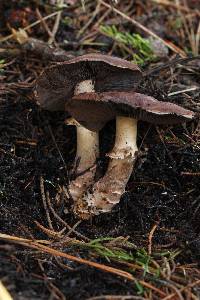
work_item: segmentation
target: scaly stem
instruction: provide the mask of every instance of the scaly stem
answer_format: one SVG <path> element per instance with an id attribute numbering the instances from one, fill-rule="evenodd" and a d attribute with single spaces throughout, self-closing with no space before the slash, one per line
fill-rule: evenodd
<path id="1" fill-rule="evenodd" d="M 116 124 L 116 135 L 115 144 L 113 150 L 107 155 L 112 158 L 109 163 L 107 171 L 105 175 L 97 182 L 94 185 L 91 193 L 87 192 L 84 196 L 84 202 L 76 208 L 75 212 L 83 219 L 88 219 L 90 216 L 111 211 L 112 208 L 119 202 L 122 195 L 125 191 L 125 188 L 130 177 L 132 172 L 135 158 L 135 153 L 138 149 L 136 144 L 137 126 L 137 121 L 131 118 L 121 117 L 117 117 Z"/>
<path id="2" fill-rule="evenodd" d="M 71 119 L 67 124 L 75 125 L 77 129 L 77 143 L 76 162 L 78 163 L 77 168 L 77 178 L 70 183 L 69 187 L 69 191 L 72 198 L 74 202 L 74 206 L 76 206 L 77 202 L 81 202 L 83 194 L 85 193 L 89 186 L 93 184 L 96 171 L 96 161 L 99 155 L 99 139 L 98 132 L 93 132 L 85 128 L 81 125 L 75 120 Z M 75 89 L 75 95 L 86 92 L 94 92 L 94 86 L 91 80 L 85 80 L 77 85 Z"/>
<path id="3" fill-rule="evenodd" d="M 98 134 L 97 132 L 93 132 L 83 127 L 84 126 L 79 125 L 78 127 L 77 125 L 77 143 L 76 160 L 79 160 L 77 172 L 79 173 L 83 172 L 94 165 L 96 162 L 96 160 L 99 155 L 99 141 Z"/>
<path id="4" fill-rule="evenodd" d="M 73 199 L 74 203 L 73 205 L 76 206 L 77 202 L 81 202 L 83 194 L 84 194 L 89 186 L 93 184 L 96 171 L 96 160 L 99 155 L 99 140 L 97 132 L 92 132 L 80 125 L 76 125 L 77 129 L 77 150 L 76 154 L 77 170 L 77 175 L 76 179 L 71 182 L 69 186 L 69 190 L 70 194 Z"/>

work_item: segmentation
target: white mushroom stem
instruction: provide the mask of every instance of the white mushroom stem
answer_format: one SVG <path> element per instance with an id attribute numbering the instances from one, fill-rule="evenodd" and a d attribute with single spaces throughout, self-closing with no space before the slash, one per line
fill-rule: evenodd
<path id="1" fill-rule="evenodd" d="M 77 171 L 79 173 L 83 172 L 89 168 L 90 168 L 95 165 L 97 157 L 99 156 L 99 139 L 98 134 L 97 132 L 93 132 L 85 128 L 79 124 L 77 127 L 77 146 L 76 159 L 79 160 Z"/>
<path id="2" fill-rule="evenodd" d="M 73 204 L 75 207 L 77 204 L 77 202 L 81 201 L 83 194 L 85 193 L 89 186 L 93 184 L 96 171 L 96 161 L 99 155 L 99 142 L 98 133 L 88 130 L 82 126 L 77 122 L 73 120 L 75 126 L 76 123 L 77 133 L 77 147 L 76 156 L 75 160 L 77 165 L 76 171 L 77 177 L 70 183 L 69 187 L 69 191 L 74 203 Z"/>
<path id="3" fill-rule="evenodd" d="M 76 158 L 75 160 L 77 164 L 77 170 L 76 168 L 77 175 L 76 179 L 70 183 L 69 188 L 70 195 L 73 199 L 75 206 L 77 201 L 80 200 L 90 185 L 94 183 L 94 179 L 96 171 L 96 161 L 99 155 L 99 139 L 98 132 L 93 132 L 87 129 L 81 125 L 74 119 L 70 119 L 65 122 L 69 125 L 75 125 L 77 129 L 77 147 Z M 91 80 L 85 80 L 77 85 L 75 89 L 75 95 L 86 92 L 94 92 L 94 86 Z"/>
<path id="4" fill-rule="evenodd" d="M 110 158 L 121 159 L 133 157 L 134 159 L 135 155 L 135 152 L 138 150 L 136 142 L 137 140 L 137 120 L 132 118 L 124 117 L 120 117 L 120 116 L 116 118 L 116 132 L 115 143 L 114 147 L 111 152 L 107 154 Z"/>
<path id="5" fill-rule="evenodd" d="M 126 186 L 129 179 L 133 170 L 134 162 L 135 158 L 135 154 L 138 149 L 136 144 L 137 128 L 137 120 L 131 118 L 123 117 L 117 117 L 116 122 L 116 135 L 115 144 L 113 149 L 108 155 L 111 159 L 109 163 L 107 171 L 105 175 L 99 181 L 95 183 L 92 189 L 92 192 L 87 192 L 84 196 L 84 202 L 80 205 L 76 207 L 75 212 L 82 218 L 88 219 L 90 216 L 111 211 L 112 208 L 119 202 L 122 195 L 125 191 Z"/>

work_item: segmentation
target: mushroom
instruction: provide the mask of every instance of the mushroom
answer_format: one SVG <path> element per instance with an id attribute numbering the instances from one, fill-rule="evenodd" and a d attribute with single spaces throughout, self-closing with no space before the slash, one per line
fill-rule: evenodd
<path id="1" fill-rule="evenodd" d="M 68 110 L 68 106 L 72 97 L 85 93 L 113 91 L 126 91 L 135 89 L 142 77 L 142 74 L 138 66 L 125 60 L 107 55 L 97 54 L 88 54 L 71 59 L 68 61 L 58 63 L 46 69 L 39 78 L 36 85 L 36 94 L 39 104 L 43 109 L 55 111 L 56 110 Z M 73 118 L 65 122 L 69 125 L 75 125 L 77 129 L 77 145 L 76 160 L 78 164 L 77 172 L 79 176 L 70 183 L 69 190 L 70 194 L 75 202 L 79 200 L 87 189 L 94 181 L 94 177 L 96 172 L 96 168 L 95 164 L 99 154 L 99 143 L 98 130 L 94 130 L 99 128 L 98 122 L 92 121 L 94 117 L 89 112 L 93 126 L 92 130 L 84 127 L 84 122 L 78 123 L 76 119 L 76 114 L 70 111 Z M 87 116 L 87 107 L 84 106 L 81 113 L 88 122 Z"/>
<path id="2" fill-rule="evenodd" d="M 134 92 L 106 92 L 102 93 L 85 93 L 74 96 L 68 106 L 68 111 L 74 116 L 77 121 L 90 131 L 98 131 L 104 126 L 106 122 L 116 117 L 116 134 L 114 147 L 111 152 L 107 154 L 110 158 L 110 160 L 107 171 L 103 177 L 95 183 L 91 190 L 89 190 L 74 203 L 74 212 L 79 218 L 86 219 L 93 215 L 108 212 L 119 202 L 121 197 L 125 190 L 126 185 L 132 173 L 137 150 L 137 121 L 141 120 L 156 124 L 176 124 L 192 120 L 195 116 L 195 113 L 172 103 L 159 101 L 152 97 Z"/>

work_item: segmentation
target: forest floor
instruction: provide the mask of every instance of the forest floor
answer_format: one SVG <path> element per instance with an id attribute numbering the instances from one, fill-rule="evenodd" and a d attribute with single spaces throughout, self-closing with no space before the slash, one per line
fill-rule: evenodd
<path id="1" fill-rule="evenodd" d="M 35 81 L 44 68 L 51 63 L 62 59 L 55 55 L 54 48 L 48 48 L 48 43 L 54 47 L 63 49 L 66 56 L 70 57 L 93 52 L 100 52 L 136 61 L 140 65 L 145 75 L 137 91 L 156 97 L 159 100 L 172 102 L 200 113 L 200 58 L 193 59 L 199 55 L 200 25 L 200 8 L 199 1 L 174 0 L 168 1 L 131 0 L 127 1 L 78 1 L 74 0 L 56 1 L 0 1 L 0 206 L 0 280 L 15 300 L 39 299 L 106 300 L 160 300 L 200 300 L 200 124 L 198 120 L 177 126 L 156 126 L 143 122 L 139 122 L 137 144 L 139 149 L 133 173 L 120 203 L 110 213 L 97 216 L 88 221 L 79 221 L 74 217 L 62 196 L 62 186 L 69 181 L 76 149 L 76 130 L 64 124 L 67 113 L 42 111 L 35 102 L 34 91 Z M 102 170 L 106 170 L 107 160 L 104 155 L 114 146 L 115 124 L 111 120 L 100 133 L 101 154 L 98 163 Z M 30 48 L 30 38 L 36 38 L 36 48 Z M 39 39 L 42 43 L 42 51 L 37 44 Z M 26 28 L 20 35 L 18 28 Z"/>

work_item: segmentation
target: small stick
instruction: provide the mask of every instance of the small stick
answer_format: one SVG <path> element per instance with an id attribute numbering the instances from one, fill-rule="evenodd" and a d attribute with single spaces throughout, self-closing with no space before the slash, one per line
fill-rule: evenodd
<path id="1" fill-rule="evenodd" d="M 98 13 L 99 13 L 99 11 L 101 3 L 98 1 L 96 8 L 93 13 L 92 16 L 88 21 L 81 29 L 78 33 L 77 36 L 78 39 L 85 31 L 93 21 Z"/>
<path id="2" fill-rule="evenodd" d="M 51 33 L 51 36 L 48 41 L 48 44 L 52 44 L 55 40 L 55 37 L 59 27 L 61 17 L 62 13 L 62 10 L 60 10 L 57 14 L 53 29 Z M 57 2 L 61 7 L 64 3 L 64 0 L 57 0 Z"/>
<path id="3" fill-rule="evenodd" d="M 192 91 L 199 89 L 199 87 L 193 87 L 186 89 L 182 90 L 169 93 L 167 96 L 171 96 L 176 95 L 187 92 Z"/>
<path id="4" fill-rule="evenodd" d="M 187 290 L 189 288 L 193 288 L 191 287 L 198 286 L 200 284 L 200 280 L 198 280 L 194 282 L 187 285 L 183 287 L 179 290 L 181 292 Z M 176 293 L 173 293 L 169 295 L 164 298 L 161 299 L 163 300 L 169 300 L 175 297 L 176 295 Z"/>
<path id="5" fill-rule="evenodd" d="M 148 255 L 151 256 L 152 252 L 152 240 L 154 233 L 158 226 L 157 222 L 156 224 L 154 224 L 149 234 L 148 241 Z"/>
<path id="6" fill-rule="evenodd" d="M 63 233 L 66 229 L 66 227 L 65 227 L 59 232 L 54 231 L 49 229 L 45 227 L 37 221 L 34 221 L 34 222 L 39 229 L 41 230 L 47 235 L 52 238 L 59 238 L 59 239 L 63 238 Z"/>
<path id="7" fill-rule="evenodd" d="M 24 145 L 37 146 L 37 141 L 33 140 L 17 140 L 15 143 L 19 145 Z"/>
<path id="8" fill-rule="evenodd" d="M 100 17 L 99 17 L 97 21 L 92 28 L 92 29 L 95 28 L 99 28 L 101 23 L 102 23 L 105 18 L 109 15 L 112 10 L 111 8 L 107 10 L 106 10 L 104 14 Z"/>
<path id="9" fill-rule="evenodd" d="M 184 300 L 183 296 L 182 295 L 181 290 L 177 288 L 172 284 L 168 282 L 165 282 L 166 287 L 170 287 L 174 292 L 174 295 L 177 296 L 177 300 L 179 299 L 180 300 Z M 168 296 L 164 298 L 165 299 L 169 298 L 168 297 Z"/>
<path id="10" fill-rule="evenodd" d="M 36 13 L 38 17 L 41 22 L 41 23 L 46 31 L 51 38 L 53 36 L 51 30 L 50 30 L 48 25 L 44 19 L 43 18 L 38 8 L 36 8 Z"/>
<path id="11" fill-rule="evenodd" d="M 54 231 L 53 228 L 49 212 L 47 204 L 46 196 L 45 195 L 44 184 L 44 180 L 42 176 L 40 178 L 40 187 L 42 199 L 45 212 L 46 212 L 46 215 L 49 227 Z"/>
<path id="12" fill-rule="evenodd" d="M 68 232 L 65 237 L 67 237 L 73 232 L 75 232 L 73 231 L 77 228 L 75 227 L 79 227 L 78 226 L 82 221 L 83 220 L 79 220 Z"/>
<path id="13" fill-rule="evenodd" d="M 194 173 L 186 172 L 181 172 L 181 175 L 192 176 L 200 176 L 200 172 L 195 172 L 197 173 L 193 172 Z"/>
<path id="14" fill-rule="evenodd" d="M 51 294 L 50 299 L 53 299 L 66 300 L 66 299 L 62 292 L 54 285 L 46 274 L 45 271 L 44 267 L 41 261 L 38 258 L 37 263 L 38 261 L 38 265 L 42 273 L 42 275 L 38 275 L 37 273 L 36 278 L 42 278 L 45 282 L 47 287 Z"/>
<path id="15" fill-rule="evenodd" d="M 66 227 L 69 229 L 67 230 L 72 230 L 72 227 L 59 216 L 56 212 L 52 206 L 49 195 L 48 191 L 47 194 L 47 202 L 50 210 L 55 218 L 62 224 Z M 88 241 L 86 242 L 90 241 L 90 239 L 73 229 L 73 233 L 77 235 L 75 236 L 77 236 L 85 241 Z"/>

